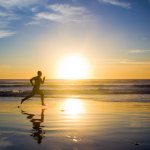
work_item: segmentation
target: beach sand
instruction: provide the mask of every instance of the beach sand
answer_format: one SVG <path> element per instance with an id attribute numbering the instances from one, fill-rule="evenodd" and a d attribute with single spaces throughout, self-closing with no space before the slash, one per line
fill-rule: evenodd
<path id="1" fill-rule="evenodd" d="M 36 97 L 31 99 L 23 104 L 21 108 L 17 108 L 21 98 L 9 97 L 0 97 L 0 150 L 34 150 L 32 149 L 41 150 L 109 150 L 150 150 L 150 102 L 108 102 L 100 101 L 92 99 L 80 99 L 72 97 L 66 98 L 46 98 L 47 107 L 42 107 L 40 103 L 40 99 Z"/>

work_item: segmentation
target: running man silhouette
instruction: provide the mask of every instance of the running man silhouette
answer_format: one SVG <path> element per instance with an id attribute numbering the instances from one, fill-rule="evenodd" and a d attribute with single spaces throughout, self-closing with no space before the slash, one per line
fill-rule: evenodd
<path id="1" fill-rule="evenodd" d="M 30 78 L 30 82 L 33 87 L 32 92 L 30 93 L 31 94 L 21 100 L 21 104 L 26 100 L 30 98 L 36 94 L 39 94 L 41 97 L 41 101 L 42 105 L 46 105 L 44 103 L 44 95 L 42 90 L 40 90 L 40 85 L 43 84 L 44 84 L 45 78 L 44 76 L 42 80 L 42 77 L 41 79 L 42 73 L 43 72 L 39 71 L 37 72 L 37 76 L 32 78 L 31 80 Z"/>

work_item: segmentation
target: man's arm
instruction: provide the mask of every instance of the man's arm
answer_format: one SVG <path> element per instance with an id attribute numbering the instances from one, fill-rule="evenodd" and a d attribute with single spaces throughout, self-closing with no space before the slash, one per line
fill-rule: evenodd
<path id="1" fill-rule="evenodd" d="M 43 77 L 42 83 L 43 85 L 45 81 L 45 77 Z"/>
<path id="2" fill-rule="evenodd" d="M 34 81 L 34 76 L 31 80 L 30 78 L 30 82 L 32 86 L 34 86 L 33 79 Z"/>

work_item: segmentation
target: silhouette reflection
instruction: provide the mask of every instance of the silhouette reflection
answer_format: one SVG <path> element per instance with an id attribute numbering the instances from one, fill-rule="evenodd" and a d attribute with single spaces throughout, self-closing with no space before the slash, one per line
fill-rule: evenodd
<path id="1" fill-rule="evenodd" d="M 42 143 L 42 139 L 44 138 L 45 131 L 43 130 L 44 126 L 40 125 L 44 122 L 44 113 L 45 109 L 41 109 L 41 111 L 40 118 L 36 119 L 38 118 L 35 118 L 35 114 L 31 114 L 25 111 L 21 110 L 21 112 L 23 115 L 27 115 L 27 119 L 32 123 L 31 136 L 32 136 L 34 140 L 36 140 L 38 144 L 41 144 Z"/>

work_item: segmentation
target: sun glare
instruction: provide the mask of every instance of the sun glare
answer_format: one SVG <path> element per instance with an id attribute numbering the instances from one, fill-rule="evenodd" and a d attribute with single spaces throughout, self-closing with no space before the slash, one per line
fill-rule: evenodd
<path id="1" fill-rule="evenodd" d="M 64 109 L 66 113 L 72 116 L 76 116 L 78 114 L 82 113 L 84 111 L 83 106 L 83 105 L 80 99 L 70 98 L 66 100 L 64 104 Z"/>
<path id="2" fill-rule="evenodd" d="M 89 70 L 89 66 L 87 61 L 82 57 L 78 55 L 71 55 L 66 57 L 61 61 L 60 62 L 60 63 L 58 67 L 58 71 L 57 74 L 58 78 L 65 79 L 85 79 L 89 78 L 90 75 Z"/>

